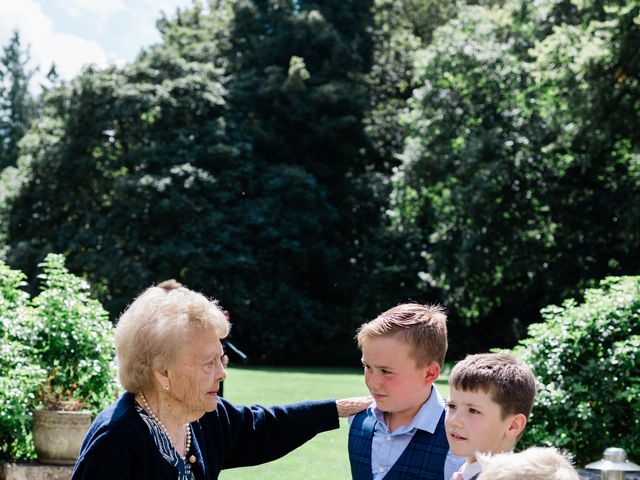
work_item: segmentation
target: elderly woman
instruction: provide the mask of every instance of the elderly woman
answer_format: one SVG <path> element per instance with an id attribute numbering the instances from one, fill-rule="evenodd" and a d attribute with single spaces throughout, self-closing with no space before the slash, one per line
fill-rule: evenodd
<path id="1" fill-rule="evenodd" d="M 366 397 L 333 401 L 307 402 L 272 408 L 234 406 L 216 395 L 220 384 L 227 376 L 221 361 L 223 354 L 221 340 L 228 334 L 230 326 L 223 312 L 215 302 L 171 280 L 143 292 L 122 315 L 115 330 L 115 335 L 121 382 L 126 391 L 116 402 L 97 416 L 86 436 L 71 480 L 129 479 L 136 480 L 186 480 L 217 479 L 221 469 L 259 464 L 281 457 L 323 431 L 339 428 L 338 418 L 354 414 L 366 407 L 371 399 Z"/>

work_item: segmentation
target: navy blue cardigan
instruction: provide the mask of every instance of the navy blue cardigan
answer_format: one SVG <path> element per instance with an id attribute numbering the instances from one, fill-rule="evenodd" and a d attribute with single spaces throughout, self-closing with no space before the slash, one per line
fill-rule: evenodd
<path id="1" fill-rule="evenodd" d="M 281 457 L 306 442 L 318 433 L 340 427 L 335 401 L 306 402 L 273 408 L 235 406 L 219 397 L 217 409 L 191 424 L 193 429 L 192 444 L 189 454 L 197 458 L 192 470 L 196 480 L 216 480 L 221 469 L 261 464 Z M 71 480 L 175 480 L 178 472 L 162 458 L 146 425 L 135 410 L 135 402 L 133 394 L 125 393 L 119 400 L 99 414 L 91 426 L 82 446 Z"/>

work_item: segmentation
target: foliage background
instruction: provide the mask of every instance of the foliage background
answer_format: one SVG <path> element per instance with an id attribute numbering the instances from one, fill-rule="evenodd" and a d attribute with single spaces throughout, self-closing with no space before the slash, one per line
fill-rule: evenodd
<path id="1" fill-rule="evenodd" d="M 533 368 L 538 381 L 536 404 L 522 446 L 546 444 L 574 452 L 576 465 L 584 465 L 599 458 L 604 450 L 613 445 L 624 448 L 631 459 L 640 449 L 640 404 L 637 400 L 640 393 L 639 349 L 640 345 L 640 277 L 613 277 L 605 279 L 596 287 L 585 291 L 583 303 L 570 298 L 558 306 L 549 306 L 542 310 L 543 322 L 529 326 L 529 336 L 514 349 Z"/>
<path id="2" fill-rule="evenodd" d="M 17 32 L 3 49 L 0 61 L 0 256 L 5 262 L 2 312 L 4 351 L 0 366 L 16 374 L 1 389 L 17 395 L 5 407 L 21 429 L 19 382 L 27 394 L 42 368 L 7 334 L 29 293 L 33 299 L 46 278 L 37 277 L 38 266 L 51 251 L 66 255 L 69 271 L 86 279 L 113 321 L 137 294 L 149 285 L 172 277 L 221 301 L 234 323 L 232 339 L 255 364 L 356 366 L 360 358 L 352 338 L 357 326 L 400 301 L 443 302 L 449 313 L 450 359 L 496 347 L 512 347 L 530 331 L 523 351 L 538 370 L 554 360 L 554 368 L 541 372 L 541 411 L 533 416 L 532 438 L 578 450 L 585 460 L 599 457 L 601 446 L 594 438 L 615 439 L 637 452 L 637 434 L 619 413 L 636 419 L 637 377 L 599 375 L 603 368 L 638 372 L 636 279 L 607 280 L 595 290 L 602 278 L 637 275 L 640 270 L 640 2 L 636 0 L 478 0 L 439 2 L 432 0 L 208 0 L 158 20 L 162 40 L 127 66 L 87 70 L 69 82 L 60 81 L 52 68 L 42 92 L 33 98 L 26 87 L 33 70 Z M 54 307 L 62 291 L 39 299 Z"/>
<path id="3" fill-rule="evenodd" d="M 70 82 L 60 82 L 53 70 L 41 95 L 31 99 L 23 87 L 31 72 L 17 34 L 3 52 L 0 88 L 4 169 L 0 176 L 0 253 L 9 265 L 26 273 L 31 291 L 37 290 L 36 267 L 50 251 L 64 253 L 70 271 L 86 278 L 114 321 L 127 304 L 149 284 L 173 277 L 218 299 L 231 313 L 234 340 L 259 364 L 358 364 L 353 337 L 355 327 L 393 305 L 407 300 L 444 303 L 450 314 L 451 358 L 497 346 L 512 346 L 540 316 L 540 308 L 576 296 L 606 276 L 638 273 L 640 239 L 638 77 L 639 1 L 520 0 L 455 2 L 363 0 L 312 2 L 301 1 L 211 0 L 158 20 L 162 41 L 122 68 L 88 69 Z"/>

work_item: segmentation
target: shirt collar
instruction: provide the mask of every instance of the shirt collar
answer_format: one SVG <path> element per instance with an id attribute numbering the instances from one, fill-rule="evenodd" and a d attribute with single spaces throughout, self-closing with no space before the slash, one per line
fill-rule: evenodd
<path id="1" fill-rule="evenodd" d="M 436 429 L 445 406 L 444 400 L 436 388 L 432 385 L 429 397 L 419 410 L 411 422 L 406 428 L 407 430 L 418 429 L 426 431 L 433 434 Z M 384 423 L 384 418 L 383 411 L 377 408 L 375 401 L 368 409 L 376 418 L 380 422 Z"/>
<path id="2" fill-rule="evenodd" d="M 481 473 L 482 469 L 481 464 L 476 461 L 472 463 L 464 463 L 464 464 L 459 471 L 463 476 L 465 480 L 468 480 Z"/>

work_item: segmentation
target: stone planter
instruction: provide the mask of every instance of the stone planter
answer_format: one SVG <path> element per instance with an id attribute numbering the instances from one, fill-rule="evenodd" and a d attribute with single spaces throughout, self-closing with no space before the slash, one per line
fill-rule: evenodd
<path id="1" fill-rule="evenodd" d="M 87 410 L 71 411 L 59 411 L 39 409 L 33 412 L 33 438 L 38 459 L 42 463 L 66 465 L 72 465 L 76 462 L 82 442 L 91 423 L 91 412 Z"/>

